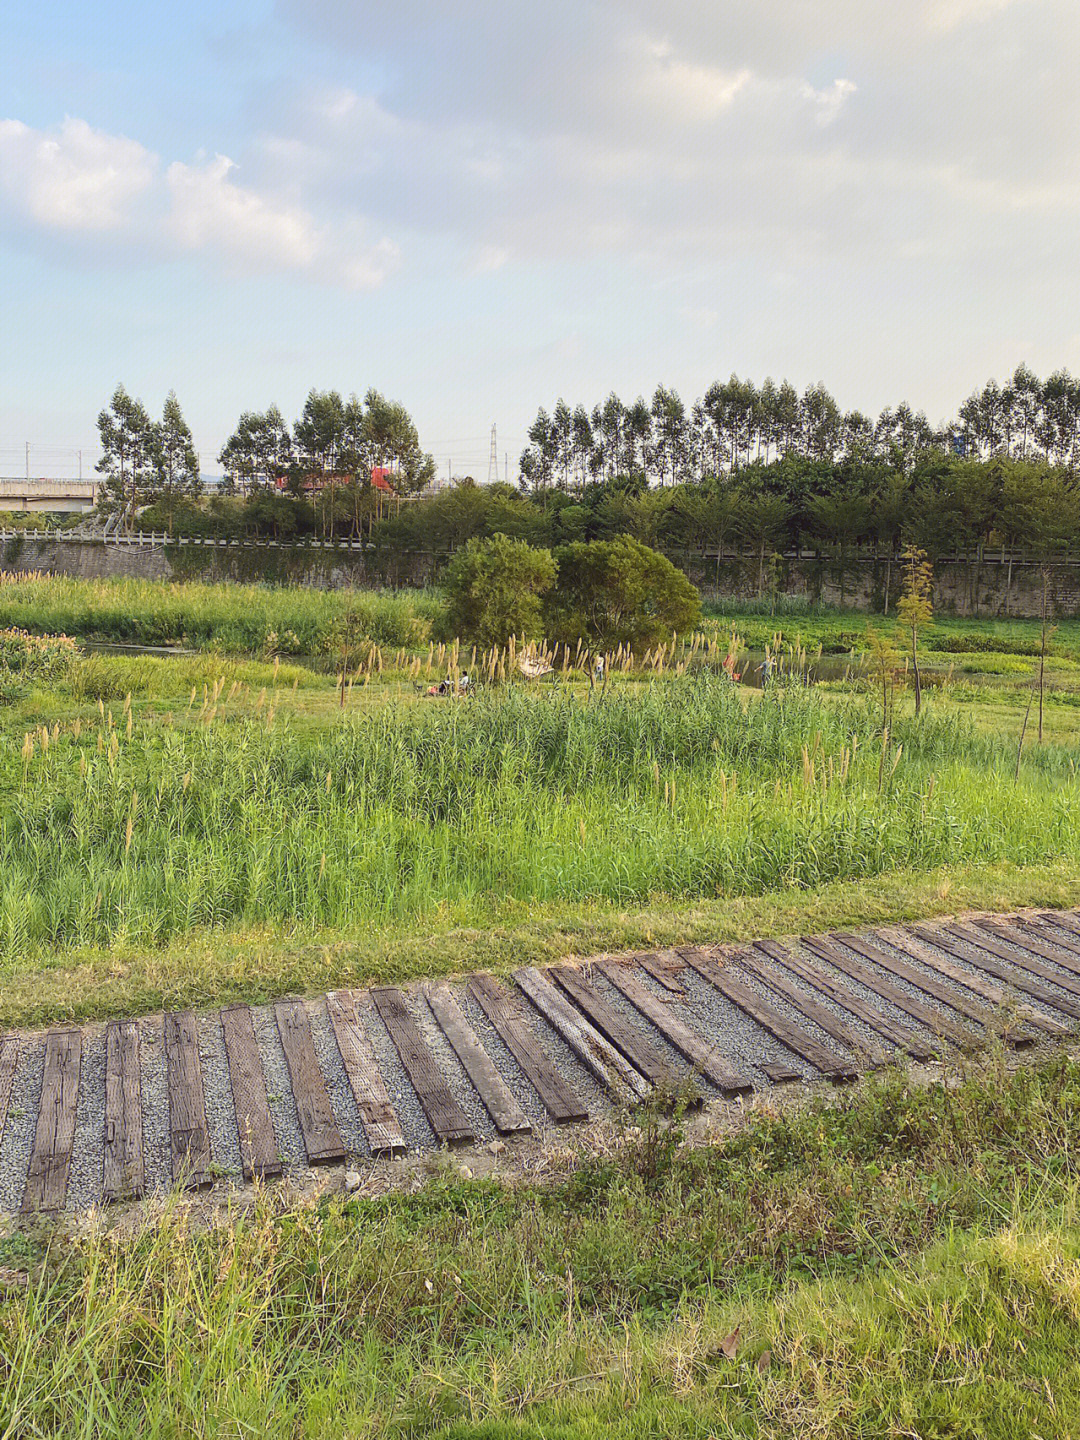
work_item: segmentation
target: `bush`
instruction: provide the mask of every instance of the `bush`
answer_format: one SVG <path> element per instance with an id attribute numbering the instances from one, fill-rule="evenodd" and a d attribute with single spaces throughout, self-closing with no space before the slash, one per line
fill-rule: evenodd
<path id="1" fill-rule="evenodd" d="M 455 555 L 444 573 L 442 584 L 447 598 L 446 635 L 484 646 L 504 646 L 511 636 L 532 640 L 542 635 L 541 598 L 555 582 L 557 568 L 550 552 L 498 534 L 486 539 L 473 539 Z"/>
<path id="2" fill-rule="evenodd" d="M 550 640 L 573 643 L 580 639 L 607 650 L 626 643 L 638 651 L 694 627 L 701 615 L 700 597 L 694 585 L 666 557 L 624 534 L 614 541 L 578 542 L 554 551 L 559 577 L 558 589 L 549 596 L 544 608 L 545 631 Z"/>

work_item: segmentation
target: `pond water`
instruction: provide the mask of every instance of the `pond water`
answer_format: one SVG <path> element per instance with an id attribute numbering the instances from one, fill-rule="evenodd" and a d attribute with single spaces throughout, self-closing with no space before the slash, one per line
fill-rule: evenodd
<path id="1" fill-rule="evenodd" d="M 87 653 L 126 655 L 183 656 L 191 656 L 201 653 L 194 650 L 173 645 L 154 646 L 134 643 L 99 641 L 83 639 L 80 643 L 82 650 Z"/>

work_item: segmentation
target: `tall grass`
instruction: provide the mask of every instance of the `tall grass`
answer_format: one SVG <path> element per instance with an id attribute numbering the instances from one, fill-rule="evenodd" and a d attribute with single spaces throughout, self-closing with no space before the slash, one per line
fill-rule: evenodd
<path id="1" fill-rule="evenodd" d="M 199 649 L 215 647 L 224 652 L 260 655 L 317 654 L 333 646 L 336 629 L 348 618 L 354 633 L 379 645 L 404 646 L 426 644 L 431 620 L 440 612 L 440 602 L 432 591 L 321 590 L 246 584 L 149 581 L 124 577 L 89 579 L 29 574 L 0 577 L 0 626 L 18 626 L 38 632 L 59 632 L 79 638 L 148 645 L 183 645 Z"/>
<path id="2" fill-rule="evenodd" d="M 320 734 L 297 734 L 273 714 L 273 696 L 262 697 L 248 720 L 214 724 L 220 686 L 194 697 L 190 727 L 134 722 L 129 707 L 113 715 L 102 703 L 97 723 L 31 734 L 4 754 L 0 808 L 0 947 L 8 973 L 23 959 L 79 946 L 158 945 L 195 928 L 257 923 L 354 931 L 385 921 L 420 918 L 442 904 L 479 899 L 640 901 L 657 894 L 682 897 L 755 894 L 910 868 L 1007 860 L 1027 864 L 1080 855 L 1080 809 L 1076 771 L 1067 752 L 1045 745 L 1014 786 L 1006 745 L 977 735 L 962 721 L 928 714 L 918 725 L 899 725 L 883 759 L 875 715 L 867 703 L 793 688 L 747 703 L 734 686 L 706 672 L 584 700 L 564 691 L 483 693 L 467 703 L 382 708 Z"/>

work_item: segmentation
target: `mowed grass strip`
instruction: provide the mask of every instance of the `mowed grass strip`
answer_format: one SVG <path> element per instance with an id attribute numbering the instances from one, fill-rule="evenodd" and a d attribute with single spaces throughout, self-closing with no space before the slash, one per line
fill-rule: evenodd
<path id="1" fill-rule="evenodd" d="M 204 1228 L 181 1203 L 125 1232 L 41 1230 L 0 1241 L 7 1288 L 0 1297 L 0 1422 L 8 1433 L 109 1436 L 258 1433 L 262 1435 L 637 1436 L 940 1435 L 1003 1437 L 1070 1434 L 1080 1420 L 1080 1216 L 1076 1159 L 1080 1066 L 1062 1056 L 1010 1072 L 1000 1056 L 925 1088 L 891 1072 L 800 1113 L 751 1115 L 741 1135 L 693 1149 L 658 1111 L 641 1112 L 612 1151 L 543 1186 L 464 1180 L 449 1168 L 414 1193 L 304 1205 L 275 1190 Z"/>

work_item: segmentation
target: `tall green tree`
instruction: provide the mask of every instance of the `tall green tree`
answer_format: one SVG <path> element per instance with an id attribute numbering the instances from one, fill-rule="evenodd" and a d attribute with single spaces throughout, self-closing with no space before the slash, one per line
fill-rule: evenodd
<path id="1" fill-rule="evenodd" d="M 154 449 L 154 427 L 142 402 L 129 396 L 122 384 L 118 383 L 108 408 L 100 412 L 98 419 L 102 456 L 95 469 L 105 478 L 99 490 L 97 509 L 104 515 L 117 517 L 120 524 L 130 527 L 137 511 L 155 498 L 156 471 Z"/>
<path id="2" fill-rule="evenodd" d="M 156 504 L 166 516 L 170 533 L 174 533 L 176 512 L 179 505 L 197 499 L 202 492 L 198 458 L 190 431 L 175 392 L 170 390 L 165 402 L 161 421 L 152 428 L 151 441 L 156 483 Z"/>
<path id="3" fill-rule="evenodd" d="M 264 412 L 242 412 L 235 431 L 225 443 L 217 458 L 224 470 L 230 488 L 247 493 L 276 486 L 279 480 L 287 481 L 294 466 L 294 452 L 289 428 L 277 406 L 272 405 Z"/>

